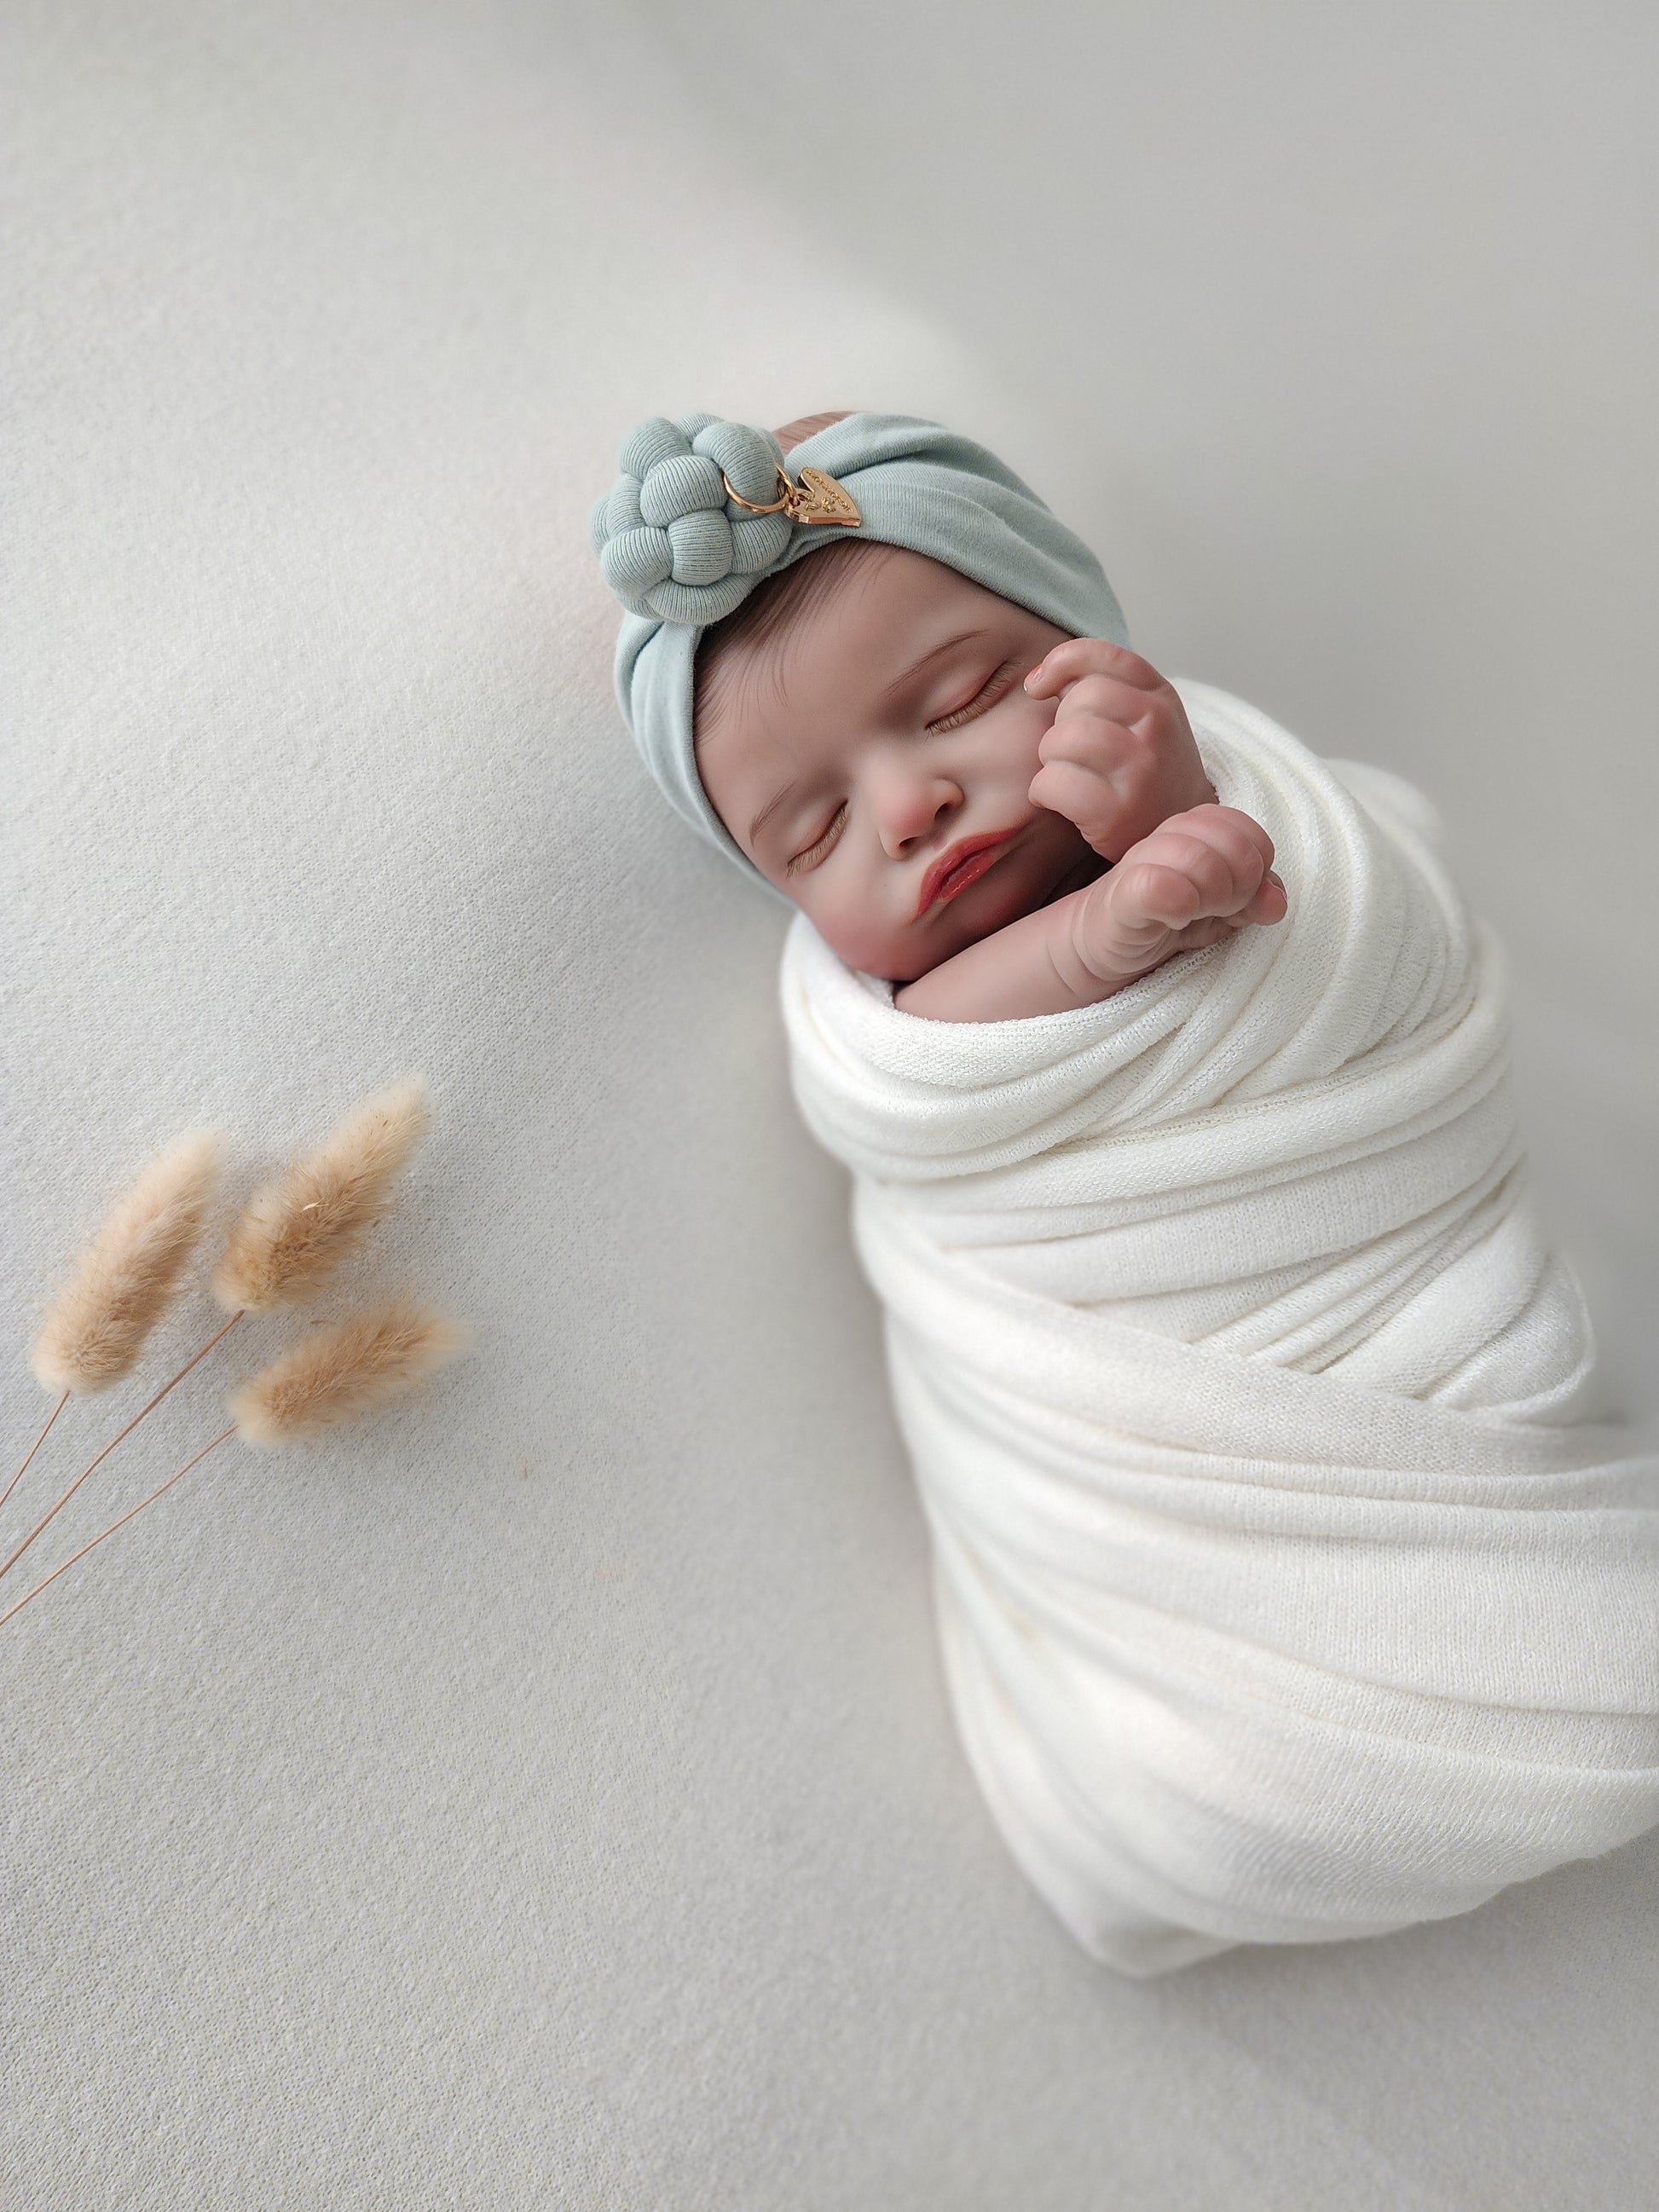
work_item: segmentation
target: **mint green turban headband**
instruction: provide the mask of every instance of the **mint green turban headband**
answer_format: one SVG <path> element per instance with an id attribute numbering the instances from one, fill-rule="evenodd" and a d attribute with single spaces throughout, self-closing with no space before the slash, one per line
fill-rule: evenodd
<path id="1" fill-rule="evenodd" d="M 1072 634 L 1128 642 L 1119 605 L 1096 557 L 1020 479 L 983 447 L 927 420 L 857 412 L 802 441 L 787 456 L 787 470 L 818 469 L 850 493 L 863 519 L 858 527 L 793 522 L 784 514 L 752 514 L 740 501 L 763 507 L 775 501 L 782 450 L 771 433 L 705 414 L 641 422 L 623 444 L 617 483 L 592 508 L 592 538 L 608 580 L 628 611 L 618 640 L 614 673 L 621 709 L 649 771 L 675 810 L 726 854 L 766 884 L 726 829 L 701 786 L 693 750 L 693 665 L 702 631 L 734 610 L 760 582 L 820 548 L 851 538 L 872 539 L 928 556 Z"/>

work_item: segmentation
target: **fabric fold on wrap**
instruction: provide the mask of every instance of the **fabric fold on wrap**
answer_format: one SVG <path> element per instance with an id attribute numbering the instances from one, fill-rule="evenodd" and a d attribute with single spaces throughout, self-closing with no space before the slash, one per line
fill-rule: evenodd
<path id="1" fill-rule="evenodd" d="M 1590 1414 L 1595 1353 L 1582 1297 L 1530 1212 L 1510 1091 L 1500 957 L 1436 858 L 1432 814 L 1412 787 L 1383 771 L 1318 759 L 1264 715 L 1209 686 L 1178 685 L 1218 795 L 1267 826 L 1291 900 L 1288 921 L 1180 958 L 1099 1006 L 1027 1020 L 951 1024 L 899 1013 L 890 986 L 847 969 L 799 916 L 787 938 L 781 982 L 795 1091 L 809 1127 L 854 1176 L 854 1242 L 884 1310 L 895 1404 L 931 1529 L 945 1678 L 964 1747 L 997 1825 L 1025 1874 L 1081 1945 L 1126 1974 L 1155 1975 L 1243 1942 L 1310 1942 L 1374 1935 L 1469 1910 L 1508 1885 L 1624 1843 L 1659 1821 L 1659 1462 Z"/>

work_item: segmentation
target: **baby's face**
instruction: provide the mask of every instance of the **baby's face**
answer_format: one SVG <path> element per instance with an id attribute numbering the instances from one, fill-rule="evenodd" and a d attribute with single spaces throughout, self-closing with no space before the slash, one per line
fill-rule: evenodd
<path id="1" fill-rule="evenodd" d="M 763 872 L 805 912 L 830 946 L 853 968 L 900 982 L 915 979 L 972 944 L 1098 874 L 1103 865 L 1069 819 L 1034 804 L 1027 794 L 1057 702 L 1028 698 L 1023 679 L 1068 634 L 922 555 L 886 548 L 881 559 L 856 562 L 824 601 L 808 606 L 774 640 L 745 647 L 697 726 L 697 763 L 704 790 L 734 840 Z"/>

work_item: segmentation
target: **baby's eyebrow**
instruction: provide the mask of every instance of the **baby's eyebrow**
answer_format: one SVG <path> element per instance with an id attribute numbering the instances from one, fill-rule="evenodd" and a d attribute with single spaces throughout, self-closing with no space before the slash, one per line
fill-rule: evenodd
<path id="1" fill-rule="evenodd" d="M 912 683 L 928 663 L 963 644 L 988 635 L 982 628 L 975 628 L 954 636 L 931 648 L 884 688 L 879 696 L 884 701 Z"/>
<path id="2" fill-rule="evenodd" d="M 761 828 L 796 787 L 796 782 L 793 781 L 782 787 L 756 815 L 750 826 L 749 836 L 750 845 L 754 844 Z"/>

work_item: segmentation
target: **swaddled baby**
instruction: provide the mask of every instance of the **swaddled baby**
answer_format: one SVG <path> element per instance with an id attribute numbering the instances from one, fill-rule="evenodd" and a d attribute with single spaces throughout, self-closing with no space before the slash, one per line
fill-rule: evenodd
<path id="1" fill-rule="evenodd" d="M 964 1746 L 1000 1829 L 1026 1875 L 1081 1944 L 1124 1972 L 1156 1974 L 1243 1942 L 1311 1942 L 1373 1934 L 1469 1909 L 1509 1883 L 1612 1847 L 1659 1820 L 1659 1492 L 1654 1464 L 1577 1418 L 1594 1358 L 1577 1286 L 1546 1247 L 1526 1202 L 1496 951 L 1443 873 L 1425 803 L 1396 777 L 1317 757 L 1257 712 L 1206 686 L 1170 684 L 1134 653 L 1096 558 L 994 455 L 935 424 L 860 413 L 764 432 L 704 416 L 639 426 L 592 527 L 605 574 L 630 611 L 617 647 L 618 696 L 647 765 L 682 815 L 799 912 L 784 951 L 783 1000 L 796 1093 L 811 1128 L 853 1172 L 859 1256 L 884 1305 L 895 1401 L 931 1527 L 945 1674 Z"/>

